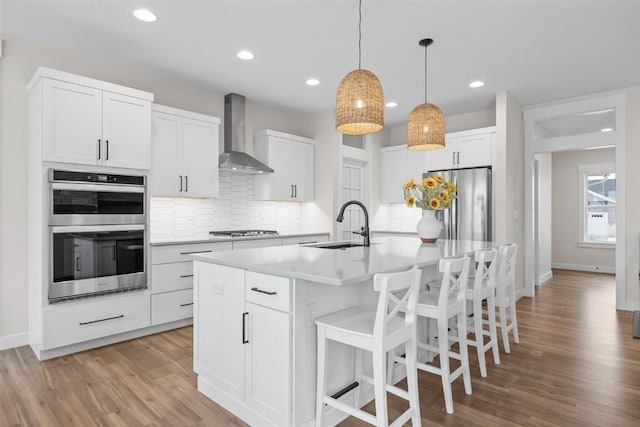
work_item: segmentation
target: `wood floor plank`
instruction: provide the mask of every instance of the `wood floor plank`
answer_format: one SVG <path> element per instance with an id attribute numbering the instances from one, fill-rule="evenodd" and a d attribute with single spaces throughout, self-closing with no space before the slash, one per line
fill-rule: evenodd
<path id="1" fill-rule="evenodd" d="M 473 394 L 466 396 L 461 380 L 453 384 L 454 415 L 446 414 L 439 376 L 419 372 L 421 414 L 424 426 L 640 426 L 640 340 L 632 339 L 632 313 L 615 310 L 615 279 L 611 275 L 554 270 L 554 277 L 537 291 L 536 299 L 522 298 L 517 305 L 521 344 L 511 343 L 511 354 L 501 353 L 501 365 L 495 365 L 491 356 L 487 357 L 488 378 L 480 378 L 475 350 L 470 352 Z M 100 426 L 104 427 L 225 426 L 246 426 L 238 418 L 196 391 L 196 375 L 192 371 L 192 327 L 187 327 L 39 363 L 28 346 L 0 352 L 0 426 Z M 407 407 L 404 401 L 389 394 L 390 420 L 394 419 Z M 350 417 L 340 425 L 346 426 L 368 425 Z M 376 413 L 372 403 L 364 408 L 371 413 Z"/>

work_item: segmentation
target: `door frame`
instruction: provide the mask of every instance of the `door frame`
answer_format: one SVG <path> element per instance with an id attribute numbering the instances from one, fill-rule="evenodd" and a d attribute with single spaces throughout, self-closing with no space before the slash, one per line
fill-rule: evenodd
<path id="1" fill-rule="evenodd" d="M 525 218 L 524 228 L 525 278 L 525 296 L 535 297 L 535 263 L 537 249 L 535 236 L 536 232 L 534 217 L 534 158 L 536 154 L 575 150 L 597 147 L 605 145 L 614 145 L 616 152 L 616 184 L 617 188 L 615 264 L 616 278 L 616 309 L 630 310 L 626 301 L 626 273 L 625 269 L 626 259 L 626 179 L 625 162 L 626 124 L 625 115 L 626 95 L 622 92 L 604 96 L 588 97 L 551 105 L 527 107 L 524 112 L 525 140 L 524 176 L 525 190 L 524 208 Z M 613 109 L 615 113 L 615 131 L 607 133 L 597 132 L 568 136 L 536 139 L 535 126 L 540 121 L 607 109 Z"/>

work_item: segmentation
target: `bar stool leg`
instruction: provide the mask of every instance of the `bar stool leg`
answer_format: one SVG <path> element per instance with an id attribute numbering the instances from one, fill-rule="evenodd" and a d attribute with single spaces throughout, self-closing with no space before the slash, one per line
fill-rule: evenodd
<path id="1" fill-rule="evenodd" d="M 362 373 L 363 351 L 358 348 L 354 348 L 355 366 L 355 371 L 354 380 L 358 382 L 359 386 L 355 388 L 354 393 L 354 407 L 361 408 L 360 402 L 360 398 L 361 392 L 363 386 Z"/>
<path id="2" fill-rule="evenodd" d="M 519 343 L 519 336 L 517 320 L 516 309 L 516 305 L 515 292 L 512 285 L 511 289 L 510 302 L 510 317 L 511 323 L 513 326 L 514 343 Z"/>
<path id="3" fill-rule="evenodd" d="M 487 371 L 485 358 L 484 343 L 484 339 L 482 319 L 482 303 L 480 299 L 474 297 L 473 304 L 474 316 L 473 314 L 475 340 L 480 370 L 482 378 L 487 376 Z"/>
<path id="4" fill-rule="evenodd" d="M 468 349 L 466 339 L 467 334 L 466 317 L 464 312 L 457 315 L 458 325 L 459 351 L 463 372 L 462 374 L 464 383 L 465 393 L 469 395 L 472 394 L 471 378 L 468 354 Z"/>
<path id="5" fill-rule="evenodd" d="M 507 318 L 506 309 L 504 302 L 501 302 L 499 308 L 500 322 L 500 326 L 504 345 L 505 353 L 510 353 Z"/>
<path id="6" fill-rule="evenodd" d="M 443 391 L 445 400 L 445 405 L 447 413 L 452 414 L 453 412 L 453 404 L 451 384 L 450 373 L 449 354 L 448 331 L 448 323 L 446 319 L 437 319 L 438 339 L 439 345 L 440 365 L 441 375 L 443 387 Z"/>
<path id="7" fill-rule="evenodd" d="M 388 423 L 386 385 L 387 376 L 386 373 L 387 369 L 386 358 L 387 354 L 383 352 L 377 352 L 373 351 L 373 378 L 375 393 L 375 402 L 377 426 L 380 427 L 387 427 Z"/>
<path id="8" fill-rule="evenodd" d="M 492 342 L 492 351 L 495 364 L 500 364 L 499 347 L 498 349 L 497 333 L 495 307 L 495 298 L 492 294 L 487 298 L 488 314 L 489 328 L 490 334 L 490 338 Z"/>
<path id="9" fill-rule="evenodd" d="M 326 346 L 325 329 L 321 327 L 317 327 L 317 353 L 318 357 L 317 364 L 317 377 L 316 412 L 315 427 L 323 427 L 324 398 L 326 394 L 326 380 L 325 376 L 326 364 L 326 355 L 327 351 Z"/>
<path id="10" fill-rule="evenodd" d="M 415 411 L 412 417 L 412 425 L 413 427 L 421 425 L 420 407 L 419 403 L 418 394 L 417 362 L 417 344 L 415 338 L 405 344 L 405 352 L 407 364 L 407 384 L 409 399 L 409 407 Z"/>

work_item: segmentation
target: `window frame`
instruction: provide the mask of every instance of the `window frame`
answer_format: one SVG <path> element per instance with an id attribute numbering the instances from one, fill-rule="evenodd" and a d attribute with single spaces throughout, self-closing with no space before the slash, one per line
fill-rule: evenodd
<path id="1" fill-rule="evenodd" d="M 588 207 L 586 202 L 587 180 L 587 175 L 616 173 L 616 163 L 600 163 L 598 164 L 588 164 L 578 165 L 579 200 L 578 221 L 578 237 L 577 246 L 585 248 L 602 248 L 615 249 L 617 237 L 617 223 L 616 226 L 616 239 L 612 241 L 592 241 L 586 239 L 587 219 L 587 209 Z M 617 212 L 617 201 L 615 208 Z M 616 191 L 617 189 L 617 180 L 616 182 Z"/>

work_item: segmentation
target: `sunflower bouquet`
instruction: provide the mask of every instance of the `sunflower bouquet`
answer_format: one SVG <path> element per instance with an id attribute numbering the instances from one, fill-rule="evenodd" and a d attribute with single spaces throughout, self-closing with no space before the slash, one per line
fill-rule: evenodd
<path id="1" fill-rule="evenodd" d="M 409 179 L 402 187 L 404 192 L 405 204 L 408 208 L 416 206 L 422 209 L 433 210 L 442 210 L 450 207 L 452 198 L 453 200 L 457 194 L 457 188 L 452 182 L 444 180 L 439 174 L 433 174 L 423 179 L 421 184 L 417 184 L 413 179 Z"/>

